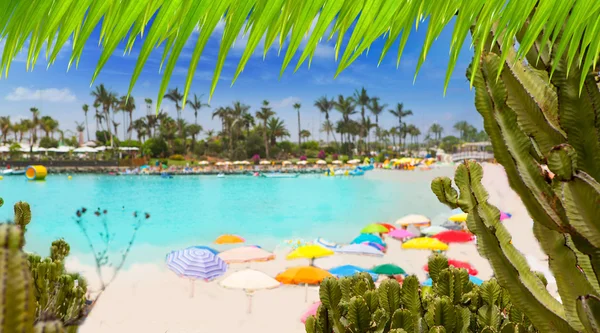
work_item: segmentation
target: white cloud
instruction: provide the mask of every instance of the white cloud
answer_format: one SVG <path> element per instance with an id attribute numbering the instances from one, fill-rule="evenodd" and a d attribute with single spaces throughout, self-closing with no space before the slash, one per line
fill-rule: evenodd
<path id="1" fill-rule="evenodd" d="M 39 101 L 58 102 L 74 102 L 76 99 L 75 95 L 67 88 L 59 89 L 55 88 L 51 88 L 39 90 L 33 90 L 28 88 L 22 87 L 17 87 L 10 93 L 5 97 L 6 100 L 15 101 L 35 100 Z"/>
<path id="2" fill-rule="evenodd" d="M 271 104 L 273 108 L 282 108 L 291 107 L 296 103 L 300 103 L 301 99 L 298 97 L 291 96 L 281 100 L 272 102 Z"/>

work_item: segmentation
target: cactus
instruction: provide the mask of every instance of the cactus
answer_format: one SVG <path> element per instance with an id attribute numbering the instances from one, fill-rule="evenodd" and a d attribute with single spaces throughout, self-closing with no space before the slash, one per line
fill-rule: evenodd
<path id="1" fill-rule="evenodd" d="M 53 321 L 41 321 L 36 324 L 34 328 L 34 332 L 37 333 L 64 333 L 65 331 L 63 326 L 61 322 L 56 320 L 51 320 Z"/>
<path id="2" fill-rule="evenodd" d="M 497 46 L 505 42 L 492 31 L 493 43 L 481 56 L 473 60 L 478 66 L 474 74 L 475 104 L 484 121 L 484 127 L 490 138 L 497 161 L 504 167 L 511 187 L 520 197 L 533 220 L 534 235 L 549 258 L 549 266 L 556 278 L 561 304 L 546 291 L 544 278 L 532 272 L 525 259 L 512 245 L 510 234 L 499 221 L 499 210 L 487 202 L 487 193 L 481 184 L 482 168 L 477 164 L 468 160 L 456 170 L 455 182 L 459 192 L 454 189 L 450 178 L 438 178 L 433 181 L 432 189 L 440 201 L 453 208 L 459 207 L 468 214 L 467 227 L 478 236 L 478 251 L 488 259 L 501 286 L 506 288 L 511 300 L 540 331 L 583 332 L 598 332 L 589 324 L 594 322 L 583 309 L 584 299 L 593 303 L 600 295 L 600 225 L 597 219 L 600 214 L 600 116 L 600 94 L 594 73 L 582 75 L 579 64 L 563 57 L 557 58 L 552 45 L 537 45 L 536 50 L 527 55 L 527 63 L 515 61 L 515 50 L 509 49 L 502 53 Z M 544 164 L 553 174 L 552 178 L 543 168 Z M 517 41 L 521 43 L 522 34 L 517 34 Z M 526 327 L 530 323 L 522 322 L 519 326 Z"/>
<path id="3" fill-rule="evenodd" d="M 14 223 L 21 227 L 24 232 L 26 231 L 26 226 L 30 223 L 31 219 L 31 214 L 30 205 L 26 202 L 18 201 L 20 202 L 15 203 L 14 208 Z"/>
<path id="4" fill-rule="evenodd" d="M 27 258 L 22 249 L 24 242 L 24 237 L 22 229 L 18 226 L 7 224 L 0 224 L 0 268 L 0 289 L 2 290 L 0 298 L 0 332 L 22 332 L 29 333 L 33 332 L 33 325 L 35 317 L 35 303 L 33 291 L 33 282 L 27 266 Z"/>
<path id="5" fill-rule="evenodd" d="M 523 313 L 517 310 L 504 289 L 493 279 L 478 287 L 469 281 L 467 270 L 449 267 L 447 259 L 442 255 L 436 254 L 428 258 L 433 287 L 420 287 L 416 276 L 408 276 L 401 285 L 394 279 L 385 280 L 376 288 L 369 274 L 363 273 L 341 279 L 327 278 L 322 283 L 319 291 L 321 303 L 316 315 L 307 319 L 305 326 L 307 333 L 328 333 L 333 331 L 339 333 L 398 333 L 443 332 L 454 333 L 487 331 L 492 332 L 537 332 Z M 589 313 L 592 311 L 582 309 L 582 313 Z M 589 305 L 586 309 L 594 307 Z"/>
<path id="6" fill-rule="evenodd" d="M 60 239 L 53 242 L 52 243 L 50 252 L 51 254 L 50 256 L 53 261 L 63 261 L 65 257 L 67 257 L 70 251 L 70 247 L 68 243 L 63 240 L 65 239 Z"/>

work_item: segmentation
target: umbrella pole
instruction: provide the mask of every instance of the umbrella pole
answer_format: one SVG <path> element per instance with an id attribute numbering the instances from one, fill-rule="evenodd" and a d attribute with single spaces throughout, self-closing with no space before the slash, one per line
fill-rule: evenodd
<path id="1" fill-rule="evenodd" d="M 247 313 L 250 314 L 251 314 L 252 310 L 252 297 L 253 295 L 251 291 L 247 291 L 246 293 L 248 298 L 248 306 Z"/>
<path id="2" fill-rule="evenodd" d="M 195 293 L 195 286 L 194 279 L 190 279 L 191 287 L 191 291 L 190 298 L 193 298 Z"/>
<path id="3" fill-rule="evenodd" d="M 309 284 L 305 283 L 305 304 L 308 300 L 308 285 Z"/>

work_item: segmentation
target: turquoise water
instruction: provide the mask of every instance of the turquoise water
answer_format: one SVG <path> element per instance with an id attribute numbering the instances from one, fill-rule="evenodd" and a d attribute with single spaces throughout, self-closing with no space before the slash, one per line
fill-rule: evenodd
<path id="1" fill-rule="evenodd" d="M 325 177 L 318 175 L 308 175 L 290 179 L 269 179 L 244 176 L 231 176 L 224 178 L 213 176 L 178 176 L 167 180 L 156 176 L 124 176 L 74 175 L 71 181 L 64 175 L 50 175 L 45 182 L 29 182 L 19 176 L 5 177 L 0 183 L 0 197 L 4 198 L 5 204 L 0 210 L 0 220 L 12 219 L 12 205 L 19 200 L 30 202 L 33 219 L 28 227 L 26 250 L 46 254 L 52 240 L 63 237 L 71 244 L 72 253 L 89 254 L 91 250 L 74 220 L 76 210 L 85 206 L 89 211 L 85 216 L 91 237 L 97 237 L 102 228 L 98 218 L 90 213 L 99 207 L 108 211 L 107 218 L 111 233 L 115 235 L 110 251 L 122 250 L 132 231 L 133 211 L 150 212 L 151 218 L 144 221 L 135 242 L 134 261 L 151 261 L 164 258 L 165 251 L 195 244 L 210 244 L 219 234 L 232 233 L 245 237 L 250 244 L 259 244 L 271 249 L 284 240 L 294 238 L 313 239 L 320 236 L 336 241 L 348 241 L 357 235 L 363 226 L 372 222 L 392 222 L 406 214 L 421 213 L 440 223 L 450 210 L 437 202 L 429 187 L 433 175 L 422 172 L 407 172 L 403 179 L 389 179 L 384 171 L 374 171 L 363 177 Z"/>

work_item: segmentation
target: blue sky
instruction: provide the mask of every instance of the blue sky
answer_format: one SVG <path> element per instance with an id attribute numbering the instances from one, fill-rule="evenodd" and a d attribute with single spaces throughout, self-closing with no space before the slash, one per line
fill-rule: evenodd
<path id="1" fill-rule="evenodd" d="M 445 97 L 443 93 L 443 82 L 448 60 L 449 44 L 452 32 L 451 27 L 447 28 L 433 45 L 415 83 L 413 84 L 414 71 L 426 30 L 426 25 L 420 25 L 418 31 L 413 31 L 405 49 L 400 66 L 396 68 L 397 46 L 391 49 L 381 65 L 376 67 L 384 41 L 378 40 L 367 54 L 362 55 L 336 79 L 333 78 L 337 64 L 334 58 L 333 43 L 324 41 L 318 48 L 309 70 L 306 62 L 297 72 L 293 74 L 294 61 L 280 80 L 279 73 L 285 49 L 278 57 L 276 45 L 269 50 L 266 59 L 262 59 L 262 45 L 258 54 L 253 55 L 232 87 L 231 80 L 246 43 L 245 36 L 239 36 L 228 57 L 222 75 L 211 102 L 212 107 L 227 105 L 236 99 L 252 106 L 252 112 L 256 111 L 264 99 L 269 100 L 277 114 L 287 125 L 294 141 L 297 137 L 297 116 L 292 106 L 296 101 L 301 103 L 302 127 L 311 131 L 315 139 L 326 137 L 317 130 L 324 118 L 312 104 L 320 96 L 334 97 L 340 94 L 349 95 L 364 86 L 370 95 L 378 96 L 391 107 L 400 101 L 415 114 L 405 120 L 419 127 L 424 134 L 433 122 L 441 123 L 445 129 L 444 135 L 453 134 L 452 125 L 457 121 L 466 120 L 480 129 L 482 122 L 473 105 L 474 91 L 470 90 L 465 71 L 472 55 L 467 41 L 463 48 Z M 29 108 L 34 106 L 40 109 L 42 115 L 49 115 L 58 120 L 62 129 L 75 129 L 75 121 L 83 121 L 82 104 L 93 104 L 90 82 L 101 51 L 97 44 L 99 34 L 97 29 L 91 37 L 84 51 L 79 67 L 66 71 L 70 53 L 70 43 L 61 51 L 55 64 L 49 68 L 41 57 L 33 71 L 27 72 L 25 68 L 24 55 L 19 55 L 12 65 L 8 78 L 0 79 L 0 97 L 2 101 L 2 115 L 10 115 L 13 121 L 30 115 Z M 130 55 L 123 56 L 124 47 L 120 45 L 106 65 L 94 84 L 104 83 L 108 88 L 122 94 L 126 93 L 141 44 L 138 40 Z M 162 53 L 159 49 L 148 61 L 132 93 L 138 105 L 133 118 L 146 114 L 144 98 L 156 99 L 161 79 L 159 64 Z M 220 24 L 205 49 L 197 70 L 191 91 L 207 98 L 214 68 L 222 29 Z M 184 50 L 168 87 L 183 87 L 191 54 L 196 40 L 192 40 Z M 218 119 L 211 119 L 211 110 L 202 109 L 198 120 L 205 129 L 220 129 Z M 396 124 L 396 120 L 387 111 L 380 119 L 380 126 L 387 128 Z M 166 99 L 161 107 L 175 117 L 175 106 Z M 182 113 L 187 120 L 193 122 L 193 110 L 189 107 Z M 90 133 L 95 130 L 95 122 L 91 111 L 89 117 Z M 336 120 L 340 117 L 334 110 L 332 118 Z"/>

